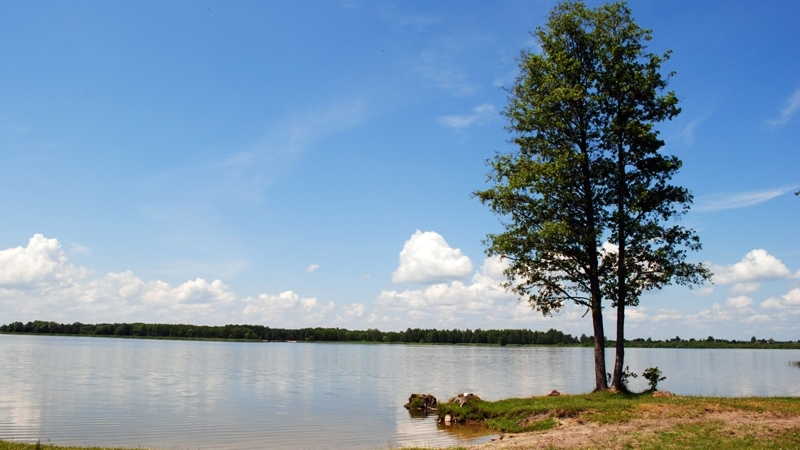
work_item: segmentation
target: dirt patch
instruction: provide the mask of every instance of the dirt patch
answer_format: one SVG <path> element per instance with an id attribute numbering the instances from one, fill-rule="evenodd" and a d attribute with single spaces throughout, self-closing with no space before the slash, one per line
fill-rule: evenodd
<path id="1" fill-rule="evenodd" d="M 641 439 L 645 439 L 657 432 L 683 424 L 692 424 L 700 422 L 715 423 L 721 425 L 721 431 L 732 437 L 739 437 L 750 435 L 758 439 L 780 435 L 792 429 L 800 430 L 800 416 L 765 412 L 742 411 L 725 408 L 706 408 L 699 411 L 683 409 L 669 405 L 647 405 L 643 409 L 641 417 L 623 423 L 601 424 L 586 421 L 578 417 L 568 417 L 558 420 L 559 424 L 556 428 L 543 432 L 512 434 L 504 434 L 492 442 L 469 447 L 474 450 L 513 449 L 540 449 L 555 448 L 559 449 L 580 448 L 637 448 Z M 542 419 L 541 415 L 536 415 L 538 420 Z"/>

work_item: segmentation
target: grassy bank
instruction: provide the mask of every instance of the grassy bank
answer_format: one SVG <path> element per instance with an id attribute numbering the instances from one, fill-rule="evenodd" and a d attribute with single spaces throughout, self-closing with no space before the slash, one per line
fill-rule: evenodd
<path id="1" fill-rule="evenodd" d="M 61 446 L 39 443 L 32 443 L 34 444 L 13 442 L 0 440 L 0 450 L 77 450 L 142 450 L 141 447 L 134 449 L 128 449 L 109 447 L 89 447 L 83 446 L 79 447 L 73 446 Z"/>
<path id="2" fill-rule="evenodd" d="M 581 395 L 569 395 L 508 399 L 494 402 L 472 399 L 462 406 L 453 402 L 440 404 L 436 411 L 440 419 L 449 414 L 455 423 L 480 424 L 499 433 L 529 433 L 518 435 L 502 434 L 502 439 L 488 445 L 492 447 L 527 448 L 638 448 L 646 449 L 711 448 L 733 449 L 746 448 L 781 449 L 800 448 L 800 398 L 654 397 L 651 393 L 639 394 L 615 394 L 604 392 Z"/>

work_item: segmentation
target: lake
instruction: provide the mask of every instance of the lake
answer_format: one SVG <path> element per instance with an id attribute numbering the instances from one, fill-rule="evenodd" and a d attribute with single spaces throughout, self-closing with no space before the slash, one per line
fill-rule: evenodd
<path id="1" fill-rule="evenodd" d="M 431 393 L 444 401 L 460 392 L 473 392 L 486 400 L 547 394 L 555 388 L 563 393 L 583 393 L 593 389 L 593 360 L 590 348 L 510 347 L 296 343 L 254 343 L 175 341 L 72 337 L 0 335 L 0 439 L 63 444 L 181 449 L 342 448 L 372 449 L 414 444 L 441 446 L 489 439 L 437 427 L 432 418 L 411 418 L 403 406 L 411 393 Z M 668 378 L 658 386 L 681 395 L 750 396 L 800 396 L 800 369 L 789 362 L 800 361 L 800 350 L 628 349 L 625 355 L 631 370 L 640 374 L 647 367 L 658 366 Z M 641 376 L 630 385 L 635 390 L 647 387 Z M 613 350 L 608 351 L 608 365 L 613 364 Z"/>

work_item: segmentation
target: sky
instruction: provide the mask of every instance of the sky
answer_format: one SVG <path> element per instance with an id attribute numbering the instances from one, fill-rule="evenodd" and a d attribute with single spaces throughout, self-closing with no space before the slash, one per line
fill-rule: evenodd
<path id="1" fill-rule="evenodd" d="M 503 262 L 485 257 L 485 235 L 502 231 L 501 221 L 470 194 L 487 186 L 487 158 L 512 151 L 503 112 L 521 50 L 539 51 L 530 33 L 544 23 L 555 1 L 452 1 L 430 2 L 334 1 L 166 1 L 108 2 L 78 1 L 0 3 L 0 321 L 188 323 L 214 325 L 242 323 L 291 328 L 313 326 L 402 330 L 409 327 L 557 329 L 577 335 L 593 333 L 585 310 L 571 305 L 546 318 L 501 288 Z M 684 165 L 674 181 L 692 191 L 695 204 L 679 223 L 696 230 L 704 247 L 689 260 L 710 264 L 714 282 L 691 289 L 678 285 L 643 294 L 639 307 L 628 309 L 627 337 L 654 337 L 800 340 L 800 196 L 800 113 L 800 4 L 793 1 L 685 1 L 659 2 L 630 1 L 635 22 L 653 31 L 649 52 L 674 51 L 662 68 L 680 101 L 681 115 L 657 126 L 668 154 L 679 156 Z M 607 308 L 607 335 L 614 329 L 613 310 Z"/>

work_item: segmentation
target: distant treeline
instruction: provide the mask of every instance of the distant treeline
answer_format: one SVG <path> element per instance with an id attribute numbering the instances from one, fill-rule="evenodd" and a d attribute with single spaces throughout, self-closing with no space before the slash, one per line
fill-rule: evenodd
<path id="1" fill-rule="evenodd" d="M 625 346 L 629 348 L 758 348 L 781 349 L 800 349 L 800 340 L 796 341 L 777 341 L 773 339 L 758 339 L 755 337 L 745 341 L 739 340 L 734 340 L 716 339 L 712 336 L 702 339 L 696 339 L 692 338 L 687 340 L 681 339 L 678 335 L 674 338 L 666 340 L 656 340 L 639 338 L 629 341 L 625 340 Z"/>
<path id="2" fill-rule="evenodd" d="M 584 335 L 577 337 L 552 329 L 545 332 L 524 329 L 482 330 L 458 329 L 446 330 L 411 328 L 397 332 L 392 331 L 384 332 L 377 329 L 349 330 L 342 328 L 310 328 L 292 329 L 274 328 L 258 325 L 205 326 L 178 324 L 119 323 L 85 324 L 78 322 L 71 324 L 62 324 L 50 321 L 34 321 L 25 323 L 17 322 L 0 326 L 0 333 L 19 333 L 152 338 L 281 341 L 420 343 L 447 344 L 533 345 L 593 346 L 593 337 Z M 747 341 L 717 339 L 709 338 L 684 340 L 679 337 L 667 340 L 637 339 L 626 341 L 626 347 L 661 348 L 800 348 L 800 342 L 781 342 L 770 339 L 758 339 L 754 337 Z M 607 345 L 614 345 L 613 341 L 607 340 Z"/>
<path id="3" fill-rule="evenodd" d="M 418 343 L 461 344 L 538 345 L 569 345 L 582 344 L 591 345 L 592 338 L 584 336 L 577 338 L 554 329 L 545 332 L 520 329 L 490 330 L 461 330 L 457 329 L 447 330 L 409 328 L 405 331 L 395 332 L 383 332 L 377 329 L 359 330 L 349 330 L 341 328 L 313 328 L 291 329 L 274 328 L 258 325 L 203 326 L 179 324 L 116 323 L 112 324 L 85 324 L 78 322 L 71 324 L 61 324 L 56 322 L 35 321 L 26 323 L 18 322 L 0 326 L 0 333 L 19 333 L 106 336 L 120 336 L 189 339 L 223 339 L 246 340 L 287 341 Z"/>

